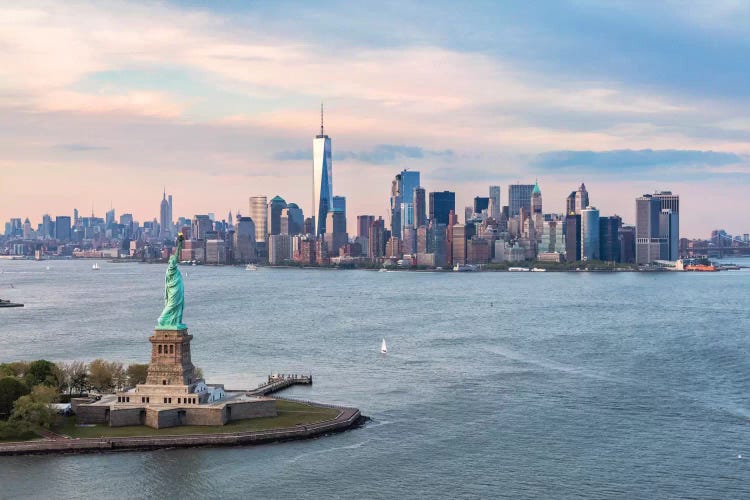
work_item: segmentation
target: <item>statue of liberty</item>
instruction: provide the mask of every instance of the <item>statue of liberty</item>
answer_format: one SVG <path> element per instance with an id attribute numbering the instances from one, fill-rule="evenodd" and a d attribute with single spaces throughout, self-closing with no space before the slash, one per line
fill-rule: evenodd
<path id="1" fill-rule="evenodd" d="M 182 323 L 182 319 L 184 304 L 184 288 L 181 274 L 178 267 L 178 259 L 181 253 L 184 240 L 184 235 L 180 232 L 178 235 L 178 239 L 176 251 L 174 255 L 170 256 L 165 278 L 165 306 L 158 320 L 157 329 L 170 330 L 180 330 L 188 328 Z"/>

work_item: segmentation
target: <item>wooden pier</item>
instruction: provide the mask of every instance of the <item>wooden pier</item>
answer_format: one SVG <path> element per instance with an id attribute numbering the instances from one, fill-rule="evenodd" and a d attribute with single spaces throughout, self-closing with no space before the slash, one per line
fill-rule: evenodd
<path id="1" fill-rule="evenodd" d="M 263 396 L 274 393 L 292 386 L 295 385 L 312 385 L 313 382 L 312 375 L 286 374 L 277 374 L 273 375 L 269 375 L 267 382 L 262 384 L 255 389 L 246 392 L 246 394 L 250 396 Z"/>

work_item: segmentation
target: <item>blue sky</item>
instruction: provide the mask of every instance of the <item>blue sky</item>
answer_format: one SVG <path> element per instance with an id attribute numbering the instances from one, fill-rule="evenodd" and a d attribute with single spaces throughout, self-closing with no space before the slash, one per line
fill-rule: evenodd
<path id="1" fill-rule="evenodd" d="M 2 170 L 0 220 L 18 216 L 65 213 L 89 205 L 132 212 L 142 220 L 155 217 L 164 183 L 174 195 L 178 215 L 246 210 L 249 195 L 280 195 L 309 211 L 309 157 L 321 100 L 326 104 L 326 130 L 334 139 L 334 193 L 347 196 L 351 219 L 359 213 L 385 215 L 391 177 L 403 168 L 420 170 L 427 190 L 456 189 L 459 205 L 469 204 L 474 195 L 486 195 L 488 185 L 540 181 L 547 211 L 562 211 L 565 197 L 583 179 L 602 214 L 618 213 L 632 223 L 635 196 L 656 189 L 671 189 L 683 196 L 681 229 L 687 236 L 701 236 L 717 226 L 732 232 L 749 232 L 747 187 L 750 173 L 750 3 L 731 0 L 707 1 L 413 2 L 90 2 L 28 2 L 0 6 L 0 162 Z"/>

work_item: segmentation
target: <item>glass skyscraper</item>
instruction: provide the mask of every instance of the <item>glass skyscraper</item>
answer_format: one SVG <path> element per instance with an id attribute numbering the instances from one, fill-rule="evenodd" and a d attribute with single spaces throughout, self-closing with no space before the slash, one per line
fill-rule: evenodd
<path id="1" fill-rule="evenodd" d="M 594 207 L 587 207 L 581 211 L 581 256 L 582 260 L 600 260 L 600 255 L 599 253 L 600 249 L 599 238 L 600 234 L 599 223 L 599 211 Z"/>
<path id="2" fill-rule="evenodd" d="M 530 213 L 531 209 L 531 197 L 535 185 L 513 184 L 508 187 L 509 194 L 508 198 L 509 202 L 509 216 L 512 217 L 519 215 L 521 208 L 525 209 L 525 213 Z"/>
<path id="3" fill-rule="evenodd" d="M 313 193 L 314 207 L 313 214 L 316 218 L 316 235 L 323 235 L 326 231 L 326 221 L 327 213 L 333 208 L 332 167 L 331 140 L 324 132 L 323 121 L 323 109 L 321 104 L 321 119 L 320 134 L 316 136 L 313 142 Z"/>
<path id="4" fill-rule="evenodd" d="M 429 192 L 429 219 L 435 223 L 449 225 L 449 215 L 450 211 L 455 211 L 455 192 L 445 191 L 441 192 Z"/>

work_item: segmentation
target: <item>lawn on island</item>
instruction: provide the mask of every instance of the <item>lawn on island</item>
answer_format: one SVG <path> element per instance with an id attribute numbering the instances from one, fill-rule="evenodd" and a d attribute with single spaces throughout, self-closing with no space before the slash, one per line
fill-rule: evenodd
<path id="1" fill-rule="evenodd" d="M 127 437 L 227 433 L 254 431 L 271 430 L 293 427 L 297 425 L 307 425 L 334 419 L 338 415 L 339 410 L 312 406 L 307 404 L 297 402 L 276 400 L 278 416 L 233 421 L 221 426 L 181 426 L 159 429 L 143 426 L 110 427 L 104 424 L 99 424 L 89 427 L 76 427 L 76 417 L 61 418 L 51 431 L 74 438 Z"/>

